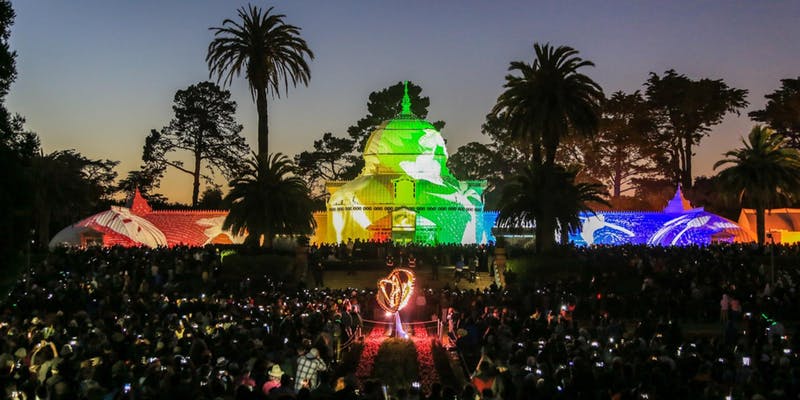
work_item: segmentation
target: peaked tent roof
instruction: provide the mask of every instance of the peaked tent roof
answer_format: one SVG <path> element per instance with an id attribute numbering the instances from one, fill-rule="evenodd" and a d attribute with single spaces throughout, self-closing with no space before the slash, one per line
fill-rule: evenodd
<path id="1" fill-rule="evenodd" d="M 147 214 L 153 211 L 148 203 L 141 194 L 138 188 L 136 188 L 133 196 L 128 202 L 127 207 L 131 209 L 132 212 L 136 214 L 141 215 Z"/>
<path id="2" fill-rule="evenodd" d="M 690 202 L 685 198 L 682 192 L 681 186 L 682 185 L 678 184 L 676 192 L 674 196 L 667 204 L 663 210 L 664 213 L 681 213 L 689 211 L 693 209 Z"/>

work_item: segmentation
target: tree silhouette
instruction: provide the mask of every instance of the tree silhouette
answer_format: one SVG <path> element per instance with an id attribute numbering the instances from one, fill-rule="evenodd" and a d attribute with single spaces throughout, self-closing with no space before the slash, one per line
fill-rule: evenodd
<path id="1" fill-rule="evenodd" d="M 660 159 L 666 175 L 681 183 L 684 188 L 688 189 L 692 187 L 692 162 L 694 146 L 698 144 L 702 138 L 708 135 L 711 127 L 720 123 L 726 114 L 733 112 L 738 115 L 740 109 L 747 106 L 746 96 L 747 90 L 731 88 L 721 79 L 715 80 L 706 78 L 694 80 L 668 69 L 662 76 L 652 73 L 646 84 L 646 98 L 659 124 L 659 136 L 656 141 L 662 143 L 661 152 L 667 156 Z"/>
<path id="2" fill-rule="evenodd" d="M 240 133 L 243 127 L 235 122 L 236 103 L 230 99 L 230 92 L 222 89 L 212 82 L 202 82 L 176 92 L 173 107 L 175 115 L 170 124 L 161 130 L 152 130 L 145 143 L 142 157 L 149 171 L 162 171 L 169 166 L 193 177 L 192 196 L 192 207 L 196 207 L 198 203 L 201 176 L 209 182 L 213 180 L 211 175 L 201 175 L 201 169 L 204 165 L 212 174 L 216 171 L 221 172 L 226 178 L 231 179 L 236 176 L 241 165 L 241 160 L 247 156 L 249 149 Z M 192 165 L 186 167 L 182 161 L 169 158 L 177 151 L 189 152 L 192 158 Z"/>
<path id="3" fill-rule="evenodd" d="M 525 142 L 530 150 L 531 159 L 536 163 L 554 164 L 560 141 L 565 137 L 573 133 L 590 136 L 596 133 L 599 121 L 599 107 L 604 97 L 601 87 L 587 76 L 579 72 L 581 68 L 594 66 L 593 62 L 577 57 L 578 51 L 566 46 L 552 47 L 548 44 L 542 45 L 534 43 L 535 59 L 531 65 L 518 60 L 510 63 L 509 71 L 518 71 L 520 76 L 510 74 L 506 76 L 505 90 L 499 97 L 491 112 L 494 117 L 503 121 L 509 134 L 514 138 Z"/>
<path id="4" fill-rule="evenodd" d="M 65 226 L 83 217 L 87 214 L 97 210 L 96 206 L 114 194 L 114 181 L 117 175 L 114 169 L 119 162 L 107 160 L 94 160 L 87 158 L 73 150 L 65 150 L 45 154 L 41 153 L 33 158 L 28 173 L 32 179 L 33 208 L 39 246 L 45 246 L 49 243 L 51 228 Z"/>
<path id="5" fill-rule="evenodd" d="M 654 142 L 655 124 L 645 100 L 638 91 L 628 94 L 619 91 L 614 93 L 603 103 L 598 134 L 593 138 L 580 141 L 579 146 L 582 152 L 583 160 L 589 175 L 606 183 L 614 198 L 621 196 L 625 191 L 633 190 L 632 179 L 651 176 L 656 172 L 655 159 L 658 145 Z"/>
<path id="6" fill-rule="evenodd" d="M 246 160 L 244 172 L 230 183 L 231 190 L 224 199 L 230 210 L 223 225 L 223 229 L 231 229 L 237 235 L 247 234 L 246 244 L 256 246 L 262 241 L 267 248 L 271 248 L 276 234 L 306 234 L 311 232 L 316 225 L 312 212 L 313 207 L 309 190 L 304 180 L 294 174 L 294 166 L 288 158 L 279 153 L 271 155 L 258 155 Z"/>
<path id="7" fill-rule="evenodd" d="M 314 195 L 318 198 L 327 196 L 324 186 L 326 181 L 341 180 L 352 178 L 351 171 L 355 155 L 351 154 L 354 147 L 354 140 L 336 137 L 332 133 L 326 132 L 321 139 L 314 141 L 313 151 L 305 151 L 295 156 L 295 163 L 298 169 L 298 173 L 307 179 L 313 190 Z"/>
<path id="8" fill-rule="evenodd" d="M 756 211 L 757 240 L 759 245 L 763 245 L 765 240 L 765 210 L 780 205 L 797 197 L 800 186 L 800 152 L 787 146 L 787 139 L 768 128 L 756 125 L 750 132 L 747 139 L 742 139 L 743 147 L 726 152 L 725 158 L 715 163 L 714 169 L 727 165 L 719 174 L 718 178 L 725 191 L 736 196 L 741 205 L 752 205 Z"/>
<path id="9" fill-rule="evenodd" d="M 581 224 L 578 216 L 580 212 L 591 210 L 589 202 L 607 204 L 604 199 L 605 191 L 600 184 L 575 183 L 577 170 L 565 168 L 559 165 L 530 163 L 505 186 L 502 193 L 498 224 L 507 224 L 513 226 L 522 226 L 535 223 L 536 246 L 537 252 L 546 252 L 552 250 L 555 244 L 555 230 L 559 223 L 563 227 L 562 236 L 568 232 L 580 229 Z"/>
<path id="10" fill-rule="evenodd" d="M 367 107 L 368 114 L 354 125 L 348 128 L 347 131 L 351 139 L 355 140 L 355 152 L 363 151 L 367 140 L 372 132 L 376 129 L 385 121 L 395 118 L 401 111 L 401 102 L 404 92 L 404 82 L 399 82 L 391 86 L 369 93 Z M 422 97 L 422 88 L 409 80 L 408 85 L 408 92 L 411 103 L 411 112 L 417 117 L 421 119 L 427 118 L 430 101 L 429 97 Z M 437 121 L 432 123 L 437 130 L 441 131 L 445 125 L 445 121 Z"/>
<path id="11" fill-rule="evenodd" d="M 753 111 L 748 114 L 753 120 L 765 123 L 771 128 L 788 139 L 788 143 L 794 148 L 800 149 L 800 77 L 793 79 L 782 79 L 780 88 L 769 94 L 765 95 L 767 102 L 764 109 Z"/>
<path id="12" fill-rule="evenodd" d="M 310 69 L 305 58 L 313 59 L 314 55 L 300 35 L 300 28 L 284 23 L 285 15 L 273 13 L 273 6 L 264 11 L 256 6 L 249 5 L 238 10 L 239 20 L 225 19 L 220 27 L 212 27 L 215 37 L 208 47 L 206 59 L 211 76 L 216 75 L 218 82 L 222 81 L 224 87 L 230 84 L 234 77 L 240 75 L 244 71 L 249 84 L 251 95 L 255 100 L 258 114 L 258 154 L 265 155 L 269 153 L 268 103 L 267 94 L 280 98 L 281 89 L 288 93 L 289 82 L 293 87 L 300 83 L 307 85 L 310 79 Z"/>

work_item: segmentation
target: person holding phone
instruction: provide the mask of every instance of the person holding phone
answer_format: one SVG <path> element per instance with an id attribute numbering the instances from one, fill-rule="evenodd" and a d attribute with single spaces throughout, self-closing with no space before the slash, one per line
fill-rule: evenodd
<path id="1" fill-rule="evenodd" d="M 490 389 L 493 395 L 502 398 L 502 385 L 497 368 L 489 357 L 484 353 L 479 360 L 477 370 L 471 375 L 471 382 L 479 394 L 482 393 L 486 389 Z"/>

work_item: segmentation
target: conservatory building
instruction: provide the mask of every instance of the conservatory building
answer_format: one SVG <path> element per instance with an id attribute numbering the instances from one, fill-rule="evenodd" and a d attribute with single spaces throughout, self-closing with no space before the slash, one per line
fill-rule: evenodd
<path id="1" fill-rule="evenodd" d="M 358 177 L 351 181 L 330 181 L 325 184 L 330 196 L 325 211 L 315 215 L 318 227 L 312 242 L 341 242 L 350 239 L 427 243 L 480 243 L 491 240 L 491 220 L 484 224 L 483 193 L 486 181 L 458 181 L 447 168 L 447 153 L 444 139 L 430 122 L 420 119 L 411 113 L 411 106 L 407 88 L 402 101 L 402 112 L 393 119 L 382 123 L 369 137 L 363 152 L 365 166 Z"/>

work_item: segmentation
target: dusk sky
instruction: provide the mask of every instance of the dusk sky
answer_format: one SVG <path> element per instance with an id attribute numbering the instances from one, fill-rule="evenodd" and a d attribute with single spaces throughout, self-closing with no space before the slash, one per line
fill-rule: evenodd
<path id="1" fill-rule="evenodd" d="M 270 149 L 292 156 L 308 148 L 326 131 L 345 136 L 346 128 L 365 115 L 368 93 L 407 79 L 419 84 L 431 101 L 429 120 L 446 120 L 444 132 L 450 153 L 469 141 L 487 141 L 479 127 L 500 93 L 510 60 L 532 61 L 534 42 L 573 46 L 597 67 L 581 71 L 595 79 L 607 92 L 639 90 L 651 71 L 661 73 L 670 68 L 694 78 L 723 78 L 730 86 L 749 90 L 750 105 L 740 117 L 730 116 L 697 149 L 695 176 L 712 174 L 712 165 L 726 151 L 737 146 L 753 124 L 745 113 L 764 106 L 764 95 L 778 88 L 782 78 L 800 77 L 800 1 L 605 1 L 601 2 L 465 1 L 326 1 L 251 2 L 287 15 L 286 22 L 302 27 L 302 34 L 317 57 L 310 63 L 312 79 L 308 87 L 296 87 L 270 105 Z M 236 9 L 247 2 L 223 1 L 121 1 L 93 0 L 65 1 L 26 0 L 12 2 L 17 15 L 11 38 L 19 75 L 8 98 L 8 109 L 27 117 L 27 127 L 40 135 L 45 151 L 73 148 L 90 157 L 120 160 L 119 176 L 139 167 L 142 146 L 149 129 L 164 127 L 172 117 L 171 105 L 175 91 L 209 78 L 204 56 L 213 35 L 208 29 L 236 16 Z M 238 116 L 251 149 L 256 147 L 256 111 L 243 77 L 230 88 L 238 105 Z M 190 202 L 191 187 L 189 175 L 170 172 L 159 190 L 175 201 Z"/>

